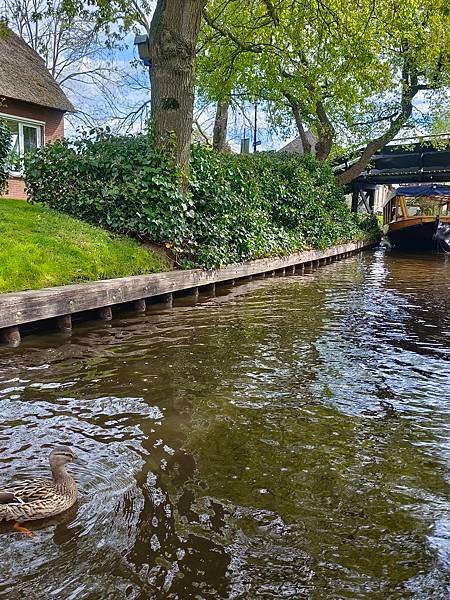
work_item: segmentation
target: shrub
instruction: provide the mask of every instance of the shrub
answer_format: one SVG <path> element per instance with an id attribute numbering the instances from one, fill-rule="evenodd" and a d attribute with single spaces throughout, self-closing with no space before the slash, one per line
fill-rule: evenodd
<path id="1" fill-rule="evenodd" d="M 346 206 L 342 190 L 336 186 L 331 170 L 316 161 L 314 157 L 272 153 L 260 153 L 256 155 L 225 155 L 217 153 L 203 146 L 193 148 L 191 176 L 191 189 L 194 205 L 190 228 L 196 245 L 190 262 L 209 265 L 246 260 L 267 256 L 291 253 L 306 248 L 325 248 L 337 243 L 362 237 L 362 229 L 355 217 Z"/>
<path id="2" fill-rule="evenodd" d="M 5 193 L 7 186 L 7 182 L 9 170 L 8 165 L 8 160 L 11 147 L 11 137 L 10 132 L 8 127 L 5 122 L 0 121 L 0 194 Z"/>
<path id="3" fill-rule="evenodd" d="M 131 137 L 115 137 L 108 134 L 101 134 L 94 138 L 85 137 L 75 142 L 58 142 L 39 150 L 26 158 L 25 165 L 27 188 L 33 200 L 117 232 L 135 235 L 173 247 L 179 263 L 185 267 L 213 267 L 267 256 L 282 255 L 308 248 L 323 248 L 364 235 L 363 228 L 345 204 L 343 193 L 336 185 L 330 169 L 320 164 L 312 157 L 266 153 L 255 155 L 224 155 L 202 146 L 193 147 L 189 188 L 184 194 L 180 192 L 179 175 L 168 157 L 154 147 L 149 133 Z"/>
<path id="4" fill-rule="evenodd" d="M 149 135 L 129 136 L 115 136 L 101 132 L 94 137 L 87 136 L 75 141 L 58 141 L 30 154 L 25 157 L 25 176 L 27 189 L 33 201 L 46 204 L 52 208 L 116 232 L 140 236 L 156 242 L 180 243 L 186 234 L 186 221 L 191 201 L 178 192 L 178 175 L 170 159 L 151 144 Z"/>

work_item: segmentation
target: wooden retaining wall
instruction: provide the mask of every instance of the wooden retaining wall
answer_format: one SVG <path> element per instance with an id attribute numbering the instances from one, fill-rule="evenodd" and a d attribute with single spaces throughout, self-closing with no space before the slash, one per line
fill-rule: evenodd
<path id="1" fill-rule="evenodd" d="M 372 240 L 340 245 L 324 250 L 307 251 L 285 257 L 261 259 L 247 263 L 231 265 L 219 270 L 202 270 L 198 269 L 166 272 L 161 273 L 98 281 L 90 283 L 63 286 L 23 292 L 0 294 L 0 341 L 12 345 L 19 345 L 21 338 L 21 330 L 25 325 L 51 319 L 55 329 L 68 333 L 72 328 L 72 316 L 89 311 L 96 311 L 96 318 L 110 321 L 115 306 L 132 302 L 136 312 L 145 312 L 147 300 L 172 304 L 173 294 L 179 292 L 198 294 L 199 289 L 213 292 L 216 284 L 227 283 L 255 276 L 265 276 L 266 274 L 303 272 L 308 265 L 315 266 L 350 256 L 366 248 L 374 246 L 377 242 Z"/>

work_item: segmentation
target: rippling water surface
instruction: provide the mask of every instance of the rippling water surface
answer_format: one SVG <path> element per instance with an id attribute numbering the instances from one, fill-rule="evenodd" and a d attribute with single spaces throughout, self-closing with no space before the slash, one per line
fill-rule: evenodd
<path id="1" fill-rule="evenodd" d="M 36 535 L 31 540 L 3 525 L 0 531 L 0 597 L 33 599 L 174 598 L 296 598 L 445 599 L 449 593 L 450 537 L 448 488 L 450 356 L 450 262 L 443 256 L 410 257 L 377 251 L 326 266 L 311 274 L 255 281 L 218 290 L 217 298 L 179 299 L 175 310 L 152 309 L 143 317 L 123 314 L 110 324 L 93 323 L 76 327 L 72 336 L 27 337 L 19 349 L 0 349 L 0 484 L 31 474 L 47 474 L 47 455 L 53 444 L 69 443 L 87 464 L 69 466 L 80 487 L 80 502 L 68 513 L 54 520 L 30 525 Z"/>

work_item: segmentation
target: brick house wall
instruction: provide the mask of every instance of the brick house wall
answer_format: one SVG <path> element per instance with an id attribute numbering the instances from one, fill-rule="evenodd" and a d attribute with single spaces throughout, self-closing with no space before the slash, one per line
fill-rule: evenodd
<path id="1" fill-rule="evenodd" d="M 44 144 L 48 143 L 55 140 L 64 138 L 64 111 L 47 108 L 21 101 L 5 98 L 0 106 L 0 113 L 14 117 L 18 119 L 23 118 L 46 123 L 41 128 L 41 138 Z M 25 190 L 24 181 L 22 177 L 11 176 L 8 181 L 8 190 L 6 197 L 23 199 L 27 198 Z"/>

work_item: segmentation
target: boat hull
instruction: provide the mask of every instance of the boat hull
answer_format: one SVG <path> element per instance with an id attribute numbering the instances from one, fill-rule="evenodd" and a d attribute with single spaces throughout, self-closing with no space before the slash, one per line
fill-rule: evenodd
<path id="1" fill-rule="evenodd" d="M 397 249 L 411 251 L 439 251 L 450 252 L 450 222 L 442 221 L 438 219 L 426 220 L 399 221 L 390 225 L 387 234 L 392 245 Z"/>

